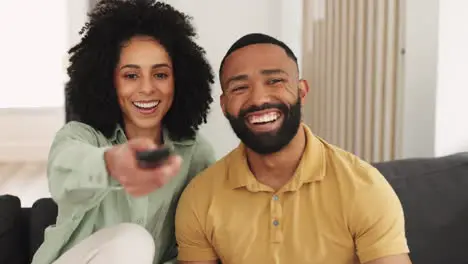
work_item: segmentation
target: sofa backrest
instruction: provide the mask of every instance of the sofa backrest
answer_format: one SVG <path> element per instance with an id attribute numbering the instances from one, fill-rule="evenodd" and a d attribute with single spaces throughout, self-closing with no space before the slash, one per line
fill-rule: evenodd
<path id="1" fill-rule="evenodd" d="M 408 242 L 411 253 L 411 258 L 414 264 L 457 264 L 468 263 L 468 152 L 439 158 L 411 159 L 375 164 L 374 165 L 388 180 L 401 200 L 405 215 Z"/>
<path id="2" fill-rule="evenodd" d="M 29 258 L 26 250 L 28 247 L 28 236 L 29 238 L 28 230 L 24 228 L 28 222 L 27 210 L 23 211 L 22 212 L 20 200 L 18 197 L 10 195 L 2 195 L 0 198 L 0 263 L 13 264 L 24 264 L 29 263 Z"/>
<path id="3" fill-rule="evenodd" d="M 44 239 L 44 231 L 46 227 L 55 223 L 57 212 L 57 207 L 53 200 L 48 198 L 41 199 L 35 202 L 31 208 L 21 208 L 20 198 L 10 195 L 2 195 L 0 198 L 0 263 L 5 264 L 29 264 L 34 254 Z"/>
<path id="4" fill-rule="evenodd" d="M 37 250 L 44 240 L 44 232 L 47 227 L 55 224 L 58 212 L 58 208 L 55 202 L 50 198 L 44 198 L 35 202 L 30 210 L 29 229 L 29 244 L 28 253 L 31 258 Z"/>

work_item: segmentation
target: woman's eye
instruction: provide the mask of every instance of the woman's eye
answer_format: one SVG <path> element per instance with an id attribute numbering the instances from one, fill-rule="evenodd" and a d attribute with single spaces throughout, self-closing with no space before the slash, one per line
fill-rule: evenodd
<path id="1" fill-rule="evenodd" d="M 128 79 L 132 79 L 132 80 L 137 78 L 139 76 L 136 74 L 128 73 L 130 74 L 125 74 L 125 78 Z"/>
<path id="2" fill-rule="evenodd" d="M 164 79 L 168 77 L 168 75 L 164 73 L 158 73 L 154 75 L 157 79 Z"/>

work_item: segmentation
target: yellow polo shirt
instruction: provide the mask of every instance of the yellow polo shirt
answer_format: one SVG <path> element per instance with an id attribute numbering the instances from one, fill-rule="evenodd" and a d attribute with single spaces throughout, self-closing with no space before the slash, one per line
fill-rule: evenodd
<path id="1" fill-rule="evenodd" d="M 245 148 L 242 144 L 232 152 L 196 177 L 185 190 L 180 199 L 176 215 L 176 236 L 179 248 L 178 260 L 183 261 L 203 261 L 220 259 L 223 264 L 286 264 L 294 263 L 339 264 L 365 263 L 382 257 L 409 252 L 405 236 L 404 217 L 400 202 L 395 193 L 384 177 L 374 168 L 357 157 L 334 146 L 313 135 L 306 125 L 301 125 L 306 133 L 307 142 L 304 154 L 293 178 L 277 192 L 257 181 L 249 169 L 245 154 Z"/>

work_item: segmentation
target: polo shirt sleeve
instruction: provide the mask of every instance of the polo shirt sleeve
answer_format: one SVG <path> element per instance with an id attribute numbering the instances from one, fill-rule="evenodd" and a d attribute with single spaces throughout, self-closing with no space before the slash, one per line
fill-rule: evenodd
<path id="1" fill-rule="evenodd" d="M 390 185 L 380 173 L 376 169 L 372 169 L 367 180 L 372 183 L 361 190 L 356 192 L 354 202 L 351 207 L 350 227 L 354 237 L 357 250 L 357 254 L 362 264 L 370 261 L 389 256 L 409 253 L 405 232 L 405 223 L 403 210 L 400 202 L 396 194 Z"/>
<path id="2" fill-rule="evenodd" d="M 179 201 L 176 213 L 175 228 L 178 247 L 178 261 L 213 261 L 218 259 L 214 249 L 208 239 L 208 234 L 204 228 L 205 224 L 207 209 L 200 200 L 202 199 L 204 192 L 200 192 L 203 190 L 197 190 L 197 183 L 203 183 L 196 180 L 195 178 L 184 191 Z"/>
<path id="3" fill-rule="evenodd" d="M 104 159 L 104 153 L 108 147 L 97 147 L 98 143 L 95 131 L 90 127 L 84 124 L 77 122 L 69 122 L 58 131 L 54 139 L 49 153 L 47 173 L 50 192 L 55 201 L 75 204 L 92 203 L 109 185 L 109 177 Z"/>

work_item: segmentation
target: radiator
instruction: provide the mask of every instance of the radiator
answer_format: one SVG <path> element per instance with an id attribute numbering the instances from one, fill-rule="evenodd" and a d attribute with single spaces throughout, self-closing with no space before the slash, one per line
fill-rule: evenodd
<path id="1" fill-rule="evenodd" d="M 304 110 L 304 119 L 311 127 L 314 133 L 330 143 L 349 151 L 370 162 L 393 160 L 399 157 L 400 109 L 398 104 L 402 77 L 402 14 L 403 0 L 304 0 L 303 69 L 302 76 L 309 81 L 310 90 Z"/>

